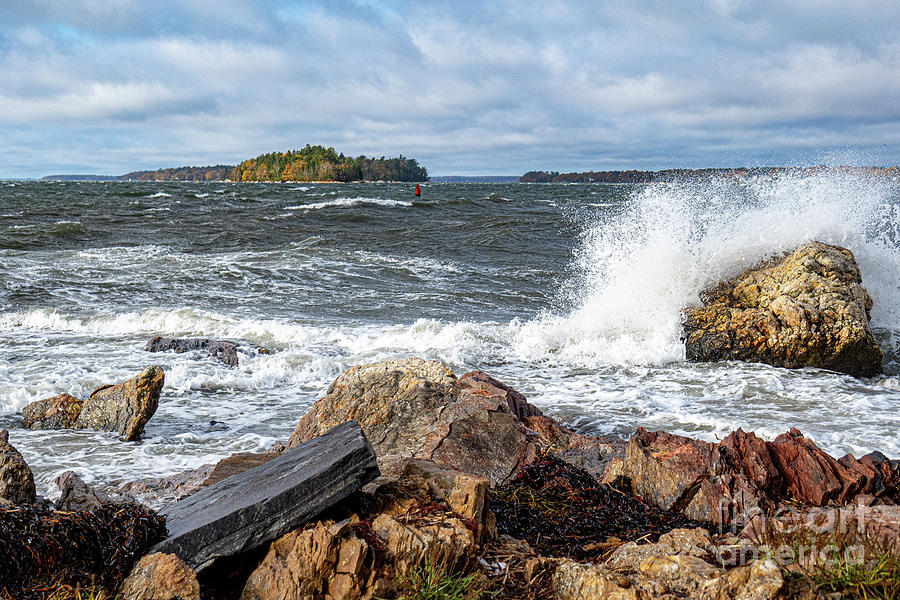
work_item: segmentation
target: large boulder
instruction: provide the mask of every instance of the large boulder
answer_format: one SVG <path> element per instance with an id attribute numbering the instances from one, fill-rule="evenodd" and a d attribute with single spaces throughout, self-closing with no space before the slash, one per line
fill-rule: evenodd
<path id="1" fill-rule="evenodd" d="M 175 554 L 198 572 L 206 570 L 218 559 L 230 557 L 261 547 L 341 501 L 378 476 L 374 452 L 356 423 L 347 422 L 306 443 L 301 444 L 260 465 L 224 479 L 162 510 L 170 536 L 155 546 L 154 551 Z"/>
<path id="2" fill-rule="evenodd" d="M 357 420 L 375 450 L 379 465 L 384 469 L 393 461 L 409 458 L 423 458 L 487 478 L 495 486 L 512 478 L 520 468 L 534 459 L 541 445 L 541 436 L 528 426 L 530 419 L 538 420 L 545 429 L 562 432 L 562 428 L 544 416 L 521 395 L 481 372 L 468 373 L 457 379 L 450 369 L 436 361 L 409 358 L 356 366 L 340 375 L 297 425 L 287 444 L 289 448 L 311 438 L 344 421 Z"/>
<path id="3" fill-rule="evenodd" d="M 15 504 L 33 504 L 36 499 L 36 491 L 32 472 L 25 462 L 20 453 L 8 442 L 8 430 L 1 430 L 0 435 L 0 505 L 5 502 Z"/>
<path id="4" fill-rule="evenodd" d="M 869 325 L 872 300 L 863 286 L 860 271 L 851 252 L 847 249 L 818 242 L 809 242 L 787 255 L 772 259 L 700 294 L 705 306 L 685 309 L 684 332 L 687 359 L 698 361 L 740 360 L 790 368 L 813 366 L 865 377 L 881 373 L 883 356 Z"/>
<path id="5" fill-rule="evenodd" d="M 716 444 L 659 431 L 654 433 L 639 427 L 628 443 L 624 459 L 606 478 L 625 476 L 630 480 L 634 492 L 650 504 L 705 522 L 730 523 L 770 511 L 780 504 L 789 500 L 810 506 L 849 503 L 861 494 L 877 496 L 885 503 L 898 500 L 900 478 L 893 471 L 892 463 L 877 452 L 857 460 L 849 454 L 837 461 L 794 428 L 770 442 L 739 429 Z"/>
<path id="6" fill-rule="evenodd" d="M 91 429 L 117 432 L 126 442 L 139 439 L 147 422 L 156 411 L 160 395 L 164 382 L 164 372 L 159 366 L 150 366 L 135 377 L 119 384 L 103 386 L 93 391 L 83 407 L 74 424 L 74 429 Z"/>

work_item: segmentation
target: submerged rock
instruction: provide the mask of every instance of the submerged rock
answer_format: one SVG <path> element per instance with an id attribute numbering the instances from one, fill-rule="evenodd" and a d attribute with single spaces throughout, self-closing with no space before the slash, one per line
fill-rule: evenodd
<path id="1" fill-rule="evenodd" d="M 529 419 L 543 419 L 536 407 L 529 405 L 522 395 L 479 372 L 469 373 L 458 379 L 447 367 L 436 361 L 408 358 L 356 366 L 346 371 L 333 382 L 326 393 L 298 423 L 288 442 L 289 448 L 317 435 L 339 423 L 352 419 L 358 421 L 375 450 L 381 466 L 398 459 L 423 458 L 487 478 L 495 485 L 507 481 L 523 466 L 534 460 L 540 446 L 540 436 L 526 425 Z M 563 428 L 548 419 L 543 424 L 545 428 L 562 432 Z"/>
<path id="2" fill-rule="evenodd" d="M 74 429 L 91 429 L 117 432 L 126 442 L 139 439 L 147 422 L 156 411 L 160 395 L 164 382 L 164 372 L 159 366 L 150 366 L 135 377 L 119 384 L 103 386 L 93 391 L 83 407 L 74 424 Z"/>
<path id="3" fill-rule="evenodd" d="M 1 430 L 0 435 L 0 506 L 5 501 L 12 504 L 33 504 L 36 499 L 36 491 L 32 472 L 19 452 L 8 442 L 8 430 Z"/>
<path id="4" fill-rule="evenodd" d="M 23 408 L 23 426 L 33 430 L 50 429 L 61 429 L 73 427 L 75 422 L 83 407 L 83 401 L 68 394 L 62 393 L 50 398 L 30 403 Z"/>
<path id="5" fill-rule="evenodd" d="M 687 358 L 696 361 L 739 360 L 792 368 L 811 366 L 847 373 L 859 377 L 868 377 L 881 373 L 883 356 L 869 324 L 872 300 L 863 286 L 860 271 L 851 252 L 847 249 L 818 242 L 809 242 L 785 256 L 770 260 L 700 294 L 705 306 L 684 310 L 684 334 Z"/>
<path id="6" fill-rule="evenodd" d="M 215 357 L 228 366 L 235 367 L 239 364 L 238 351 L 249 355 L 256 354 L 270 354 L 268 349 L 245 342 L 237 342 L 226 340 L 217 340 L 198 338 L 168 338 L 157 336 L 150 340 L 144 349 L 151 352 L 173 351 L 177 353 L 200 350 L 206 350 L 210 356 Z M 246 351 L 245 346 L 251 348 Z"/>
<path id="7" fill-rule="evenodd" d="M 101 492 L 91 487 L 72 471 L 66 471 L 58 477 L 56 481 L 61 493 L 60 497 L 54 504 L 57 510 L 72 512 L 95 509 L 112 503 L 111 499 Z"/>

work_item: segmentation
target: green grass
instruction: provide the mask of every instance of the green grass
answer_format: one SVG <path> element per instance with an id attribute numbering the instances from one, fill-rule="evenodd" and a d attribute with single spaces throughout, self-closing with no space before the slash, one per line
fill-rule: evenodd
<path id="1" fill-rule="evenodd" d="M 404 577 L 399 580 L 397 586 L 397 600 L 480 600 L 486 593 L 481 584 L 480 576 L 476 573 L 467 575 L 458 573 L 450 573 L 443 568 L 435 565 L 430 561 L 426 560 L 422 566 L 413 566 Z"/>
<path id="2" fill-rule="evenodd" d="M 811 586 L 818 591 L 839 592 L 846 596 L 852 595 L 863 600 L 897 600 L 900 596 L 900 551 L 883 540 L 879 541 L 859 534 L 852 527 L 838 528 L 824 531 L 811 529 L 804 526 L 781 528 L 770 525 L 756 541 L 757 545 L 769 549 L 777 562 L 808 581 Z M 801 559 L 784 561 L 784 556 L 792 554 Z M 779 549 L 785 551 L 779 556 Z M 810 547 L 817 551 L 810 552 Z"/>
<path id="3" fill-rule="evenodd" d="M 866 600 L 895 600 L 900 597 L 900 556 L 885 549 L 870 546 L 862 563 L 846 560 L 839 552 L 829 564 L 820 564 L 810 573 L 810 577 L 818 586 L 820 590 L 847 592 L 849 591 Z"/>

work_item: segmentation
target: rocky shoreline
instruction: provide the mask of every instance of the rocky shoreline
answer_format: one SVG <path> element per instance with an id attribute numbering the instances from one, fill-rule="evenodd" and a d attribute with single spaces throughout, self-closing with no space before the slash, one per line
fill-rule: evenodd
<path id="1" fill-rule="evenodd" d="M 522 395 L 479 371 L 457 377 L 440 362 L 403 359 L 355 367 L 342 374 L 299 423 L 284 448 L 262 455 L 238 455 L 222 461 L 201 479 L 195 473 L 172 478 L 172 489 L 181 484 L 185 502 L 223 486 L 330 435 L 336 425 L 356 422 L 377 464 L 379 476 L 291 527 L 250 547 L 225 545 L 195 573 L 189 556 L 174 546 L 175 554 L 151 553 L 139 559 L 127 578 L 106 584 L 124 598 L 396 598 L 412 571 L 425 565 L 438 565 L 447 573 L 476 573 L 481 585 L 503 598 L 740 598 L 819 597 L 811 582 L 803 595 L 783 595 L 803 563 L 796 556 L 781 562 L 766 537 L 773 524 L 792 517 L 805 527 L 834 512 L 843 524 L 846 545 L 876 542 L 900 552 L 900 462 L 878 454 L 834 459 L 794 429 L 770 442 L 739 430 L 717 444 L 639 428 L 624 446 L 572 432 L 531 405 Z M 3 441 L 0 494 L 11 502 L 0 517 L 36 501 L 30 473 L 16 450 Z M 59 479 L 63 492 L 55 510 L 86 516 L 116 504 L 70 474 Z M 179 504 L 159 496 L 170 519 Z M 253 520 L 263 526 L 269 516 L 256 505 Z M 344 477 L 346 465 L 330 470 L 332 478 Z M 206 544 L 228 527 L 219 523 Z M 62 568 L 46 578 L 67 576 Z M 243 496 L 238 487 L 229 494 Z"/>
<path id="2" fill-rule="evenodd" d="M 242 453 L 173 477 L 131 482 L 108 494 L 90 487 L 69 471 L 58 478 L 61 495 L 55 504 L 36 496 L 32 474 L 3 431 L 0 442 L 0 592 L 11 598 L 68 598 L 63 591 L 90 587 L 94 598 L 244 600 L 414 598 L 413 591 L 435 581 L 462 586 L 459 598 L 593 599 L 746 599 L 862 597 L 868 593 L 900 594 L 900 462 L 877 453 L 833 458 L 794 428 L 770 441 L 739 429 L 715 443 L 639 428 L 626 442 L 581 435 L 543 413 L 517 391 L 479 370 L 458 376 L 438 361 L 405 358 L 355 366 L 342 373 L 299 422 L 288 440 L 264 454 Z M 686 311 L 685 332 L 689 358 L 755 360 L 790 367 L 815 365 L 859 376 L 878 372 L 880 357 L 870 346 L 868 316 L 871 304 L 850 251 L 812 242 L 705 293 L 706 306 Z M 86 427 L 114 432 L 127 441 L 137 439 L 156 408 L 165 374 L 150 366 L 131 380 L 98 388 L 84 401 L 65 394 L 29 405 L 23 412 L 25 427 Z M 239 354 L 265 350 L 234 341 L 153 339 L 149 351 L 204 351 L 233 367 Z M 838 564 L 864 571 L 875 561 L 884 577 L 867 586 L 828 575 Z"/>

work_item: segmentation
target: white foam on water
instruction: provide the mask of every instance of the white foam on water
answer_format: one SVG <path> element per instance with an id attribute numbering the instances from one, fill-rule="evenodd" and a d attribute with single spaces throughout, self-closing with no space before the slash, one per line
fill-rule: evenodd
<path id="1" fill-rule="evenodd" d="M 170 194 L 163 192 L 157 192 L 157 193 L 150 195 L 144 197 L 151 198 L 162 198 L 171 197 L 171 194 Z"/>
<path id="2" fill-rule="evenodd" d="M 578 277 L 567 285 L 563 296 L 572 309 L 562 314 L 548 314 L 523 326 L 516 336 L 517 356 L 534 360 L 543 357 L 553 362 L 583 366 L 603 364 L 662 364 L 683 359 L 680 312 L 686 307 L 700 304 L 698 292 L 777 253 L 788 251 L 812 239 L 849 248 L 858 260 L 865 285 L 874 299 L 873 328 L 900 329 L 900 196 L 896 182 L 838 171 L 805 176 L 789 175 L 748 180 L 714 179 L 705 181 L 650 185 L 635 189 L 622 211 L 598 214 L 599 221 L 587 229 L 576 257 Z"/>
<path id="3" fill-rule="evenodd" d="M 333 200 L 302 205 L 288 206 L 284 208 L 287 210 L 311 210 L 338 207 L 355 207 L 363 205 L 372 205 L 388 207 L 409 207 L 413 206 L 413 202 L 382 198 L 362 197 L 339 197 Z"/>

